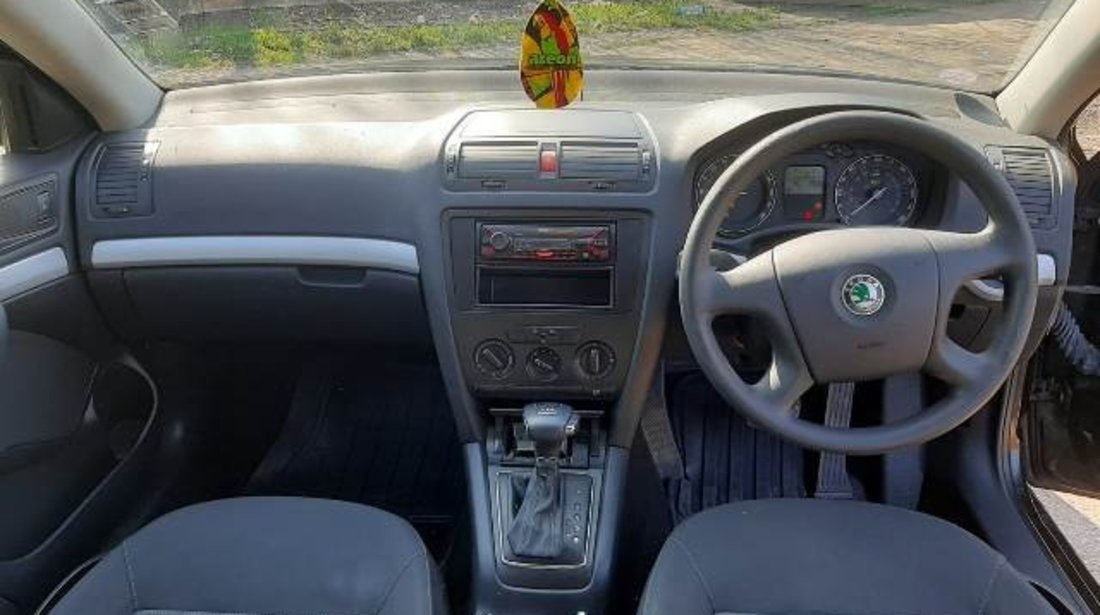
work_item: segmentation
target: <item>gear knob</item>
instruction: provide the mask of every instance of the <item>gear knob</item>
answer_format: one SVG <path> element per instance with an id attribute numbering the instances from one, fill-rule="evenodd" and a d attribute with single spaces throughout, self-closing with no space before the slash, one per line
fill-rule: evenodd
<path id="1" fill-rule="evenodd" d="M 523 420 L 528 436 L 534 443 L 536 456 L 540 458 L 556 458 L 561 454 L 564 443 L 575 432 L 578 418 L 575 414 L 573 408 L 566 404 L 554 402 L 538 402 L 525 405 L 523 411 Z"/>

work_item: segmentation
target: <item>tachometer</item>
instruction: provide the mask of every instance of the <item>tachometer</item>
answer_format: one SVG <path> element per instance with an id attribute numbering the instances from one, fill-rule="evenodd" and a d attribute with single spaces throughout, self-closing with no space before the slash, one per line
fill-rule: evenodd
<path id="1" fill-rule="evenodd" d="M 768 216 L 774 207 L 776 199 L 776 186 L 774 177 L 769 172 L 753 181 L 736 199 L 729 215 L 723 222 L 719 231 L 720 235 L 729 237 L 741 235 L 758 227 Z M 718 178 L 736 158 L 736 154 L 728 154 L 710 161 L 699 173 L 696 179 L 696 203 L 700 203 Z"/>
<path id="2" fill-rule="evenodd" d="M 845 223 L 851 225 L 905 225 L 912 217 L 917 200 L 918 187 L 913 173 L 908 166 L 892 156 L 881 154 L 873 154 L 859 158 L 843 170 L 836 183 L 835 190 L 835 200 L 838 214 Z"/>

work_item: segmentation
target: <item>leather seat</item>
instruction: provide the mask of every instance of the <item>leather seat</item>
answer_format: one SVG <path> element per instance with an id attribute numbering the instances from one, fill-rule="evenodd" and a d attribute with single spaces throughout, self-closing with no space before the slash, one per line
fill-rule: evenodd
<path id="1" fill-rule="evenodd" d="M 445 602 L 436 567 L 414 529 L 403 520 L 389 513 L 353 503 L 299 498 L 239 498 L 205 503 L 174 511 L 133 534 L 94 566 L 51 611 L 51 615 L 148 615 L 219 614 L 346 615 L 358 614 L 409 615 L 445 614 Z"/>
<path id="2" fill-rule="evenodd" d="M 721 506 L 696 515 L 679 526 L 665 544 L 647 583 L 640 610 L 643 615 L 709 615 L 720 613 L 791 614 L 935 614 L 939 615 L 996 614 L 1040 615 L 1057 612 L 1005 558 L 962 529 L 927 515 L 879 505 L 844 501 L 800 500 L 759 500 Z"/>

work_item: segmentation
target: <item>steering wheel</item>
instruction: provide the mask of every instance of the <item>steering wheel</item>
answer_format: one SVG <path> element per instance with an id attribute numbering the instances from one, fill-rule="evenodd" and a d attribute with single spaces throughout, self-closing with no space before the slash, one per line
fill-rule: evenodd
<path id="1" fill-rule="evenodd" d="M 716 181 L 697 211 L 684 245 L 679 278 L 681 312 L 687 339 L 702 370 L 725 400 L 755 423 L 808 448 L 855 454 L 875 454 L 923 443 L 950 431 L 982 408 L 998 390 L 1021 355 L 1033 317 L 1037 292 L 1034 242 L 1027 223 L 1006 180 L 975 147 L 926 121 L 893 113 L 874 111 L 843 111 L 816 116 L 776 131 L 742 154 Z M 791 239 L 725 272 L 711 266 L 710 249 L 730 203 L 758 177 L 785 157 L 822 143 L 844 140 L 887 142 L 918 151 L 957 173 L 979 199 L 988 213 L 988 224 L 977 234 L 890 227 L 856 228 L 821 231 Z M 803 420 L 794 409 L 801 396 L 814 384 L 868 380 L 914 371 L 930 374 L 949 386 L 944 398 L 902 421 L 868 427 L 834 428 Z M 947 323 L 953 298 L 965 281 L 1002 275 L 1005 291 L 1000 329 L 987 349 L 972 353 L 947 337 Z M 720 315 L 756 316 L 772 346 L 772 361 L 760 380 L 749 384 L 729 365 L 713 330 L 713 320 Z"/>

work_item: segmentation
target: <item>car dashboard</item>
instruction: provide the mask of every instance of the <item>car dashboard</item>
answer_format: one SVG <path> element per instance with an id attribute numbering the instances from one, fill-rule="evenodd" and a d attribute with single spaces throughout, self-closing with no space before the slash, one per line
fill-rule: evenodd
<path id="1" fill-rule="evenodd" d="M 524 106 L 506 71 L 465 73 L 363 75 L 253 83 L 170 93 L 158 117 L 145 128 L 101 136 L 84 155 L 76 185 L 78 250 L 92 290 L 120 335 L 127 339 L 367 341 L 384 352 L 434 352 L 442 366 L 461 435 L 472 439 L 483 427 L 483 410 L 533 399 L 566 399 L 612 416 L 639 413 L 647 393 L 641 383 L 661 360 L 666 332 L 675 324 L 677 260 L 696 208 L 726 166 L 765 135 L 809 116 L 848 109 L 876 109 L 925 118 L 981 149 L 1017 189 L 1039 250 L 1049 261 L 1036 324 L 1045 322 L 1068 272 L 1074 178 L 1063 152 L 1039 139 L 1019 135 L 999 123 L 988 99 L 920 86 L 793 75 L 596 72 L 592 98 L 562 111 L 539 111 Z M 797 234 L 838 226 L 900 225 L 968 232 L 981 229 L 986 219 L 982 206 L 950 170 L 910 149 L 869 142 L 829 142 L 786 158 L 736 196 L 715 246 L 746 257 Z M 958 322 L 974 341 L 998 308 L 991 294 L 962 298 Z M 611 442 L 630 443 L 633 422 L 614 420 Z M 112 190 L 131 181 L 120 202 Z"/>

